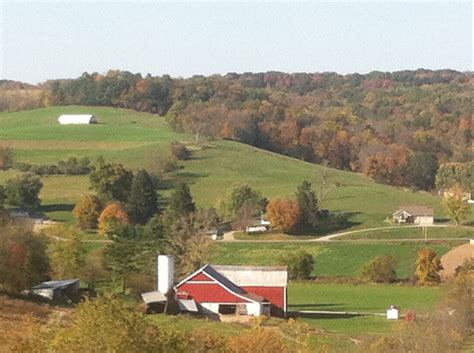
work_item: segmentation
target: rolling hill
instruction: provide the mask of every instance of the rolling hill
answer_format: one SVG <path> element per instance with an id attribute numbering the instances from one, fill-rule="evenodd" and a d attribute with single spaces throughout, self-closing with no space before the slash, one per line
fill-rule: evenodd
<path id="1" fill-rule="evenodd" d="M 268 197 L 292 195 L 300 182 L 306 179 L 312 182 L 315 189 L 319 192 L 323 173 L 326 173 L 326 182 L 331 188 L 322 206 L 331 210 L 349 212 L 355 228 L 364 228 L 381 226 L 386 218 L 401 204 L 428 204 L 434 206 L 437 217 L 443 217 L 440 198 L 424 192 L 419 192 L 377 184 L 360 174 L 332 169 L 298 160 L 232 141 L 218 140 L 206 143 L 205 147 L 192 146 L 194 151 L 191 160 L 181 162 L 182 168 L 172 174 L 171 178 L 180 178 L 187 181 L 199 206 L 211 207 L 230 190 L 235 183 L 242 182 L 248 183 Z M 151 154 L 168 155 L 170 141 L 182 141 L 192 145 L 194 136 L 176 133 L 169 128 L 163 118 L 150 114 L 121 109 L 94 107 L 66 106 L 0 114 L 0 142 L 14 149 L 15 161 L 37 164 L 44 163 L 54 163 L 72 156 L 81 157 L 87 156 L 93 160 L 102 155 L 107 160 L 122 163 L 134 169 L 147 167 L 147 157 Z M 50 217 L 62 220 L 70 219 L 69 211 L 80 196 L 88 191 L 88 176 L 57 176 L 42 177 L 44 185 L 41 195 L 45 209 Z M 100 124 L 94 125 L 69 126 L 59 125 L 57 116 L 68 113 L 92 113 L 99 119 Z M 15 170 L 0 172 L 0 184 L 13 175 Z"/>

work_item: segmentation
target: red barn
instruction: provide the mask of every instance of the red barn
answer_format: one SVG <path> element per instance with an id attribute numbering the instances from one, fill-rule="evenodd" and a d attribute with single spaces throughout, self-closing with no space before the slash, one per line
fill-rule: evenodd
<path id="1" fill-rule="evenodd" d="M 266 315 L 285 316 L 287 309 L 287 293 L 288 275 L 286 267 L 227 266 L 213 265 L 206 265 L 201 268 L 174 286 L 179 302 L 186 304 L 194 301 L 202 312 L 206 313 L 251 315 L 255 316 Z"/>

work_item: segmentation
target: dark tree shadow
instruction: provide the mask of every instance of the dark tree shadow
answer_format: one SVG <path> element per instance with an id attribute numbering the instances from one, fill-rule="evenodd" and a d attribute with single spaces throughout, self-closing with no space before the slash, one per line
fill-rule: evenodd
<path id="1" fill-rule="evenodd" d="M 364 315 L 346 314 L 334 314 L 312 313 L 292 312 L 288 312 L 288 317 L 297 318 L 319 319 L 348 319 L 356 317 L 362 316 Z"/>
<path id="2" fill-rule="evenodd" d="M 321 303 L 319 304 L 294 304 L 290 305 L 290 308 L 300 308 L 304 310 L 304 308 L 316 310 L 319 310 L 316 308 L 339 307 L 346 305 L 346 303 Z"/>
<path id="3" fill-rule="evenodd" d="M 41 207 L 41 211 L 46 213 L 47 212 L 51 212 L 66 211 L 70 212 L 74 209 L 74 205 L 72 204 L 52 204 L 48 205 L 42 205 Z"/>
<path id="4" fill-rule="evenodd" d="M 325 224 L 321 224 L 315 228 L 309 229 L 297 229 L 293 232 L 287 234 L 293 235 L 314 236 L 323 236 L 345 230 L 361 224 L 363 222 L 355 221 L 354 222 L 353 218 L 362 212 L 341 212 L 347 216 L 347 220 L 343 223 L 334 224 L 334 223 Z M 337 212 L 331 212 L 336 214 Z"/>

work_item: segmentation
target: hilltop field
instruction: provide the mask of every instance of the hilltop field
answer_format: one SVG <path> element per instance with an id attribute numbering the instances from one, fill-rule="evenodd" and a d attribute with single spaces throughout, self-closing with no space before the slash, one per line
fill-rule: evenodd
<path id="1" fill-rule="evenodd" d="M 191 160 L 181 162 L 181 169 L 170 177 L 184 179 L 189 183 L 198 206 L 213 207 L 230 190 L 235 183 L 244 182 L 259 190 L 267 197 L 292 195 L 300 182 L 306 179 L 312 182 L 315 190 L 320 191 L 322 174 L 326 174 L 326 185 L 331 188 L 321 206 L 334 211 L 342 211 L 350 214 L 354 230 L 384 226 L 383 221 L 401 204 L 426 204 L 434 207 L 437 218 L 444 218 L 440 198 L 425 192 L 419 192 L 377 184 L 360 174 L 322 167 L 232 141 L 217 140 L 195 145 L 195 137 L 170 130 L 163 117 L 121 109 L 93 107 L 67 106 L 0 114 L 0 142 L 14 149 L 14 157 L 17 162 L 25 162 L 33 164 L 54 163 L 72 157 L 88 157 L 93 161 L 101 155 L 108 161 L 118 162 L 135 169 L 148 167 L 150 156 L 159 155 L 165 156 L 169 154 L 169 144 L 173 141 L 186 142 L 194 150 Z M 42 178 L 44 185 L 41 195 L 45 211 L 52 219 L 71 220 L 69 211 L 81 195 L 88 192 L 88 176 L 47 176 Z M 67 126 L 57 123 L 57 116 L 69 113 L 92 113 L 100 120 L 98 125 Z M 16 171 L 0 172 L 0 184 L 13 175 Z"/>

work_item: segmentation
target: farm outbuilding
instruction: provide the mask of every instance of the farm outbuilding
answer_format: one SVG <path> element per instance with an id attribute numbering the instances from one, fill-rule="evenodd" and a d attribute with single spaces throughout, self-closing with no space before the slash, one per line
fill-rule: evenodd
<path id="1" fill-rule="evenodd" d="M 67 115 L 68 114 L 59 116 L 58 121 L 61 125 L 74 124 L 94 124 L 98 123 L 98 122 L 97 118 L 93 115 L 89 114 L 77 114 Z"/>
<path id="2" fill-rule="evenodd" d="M 31 289 L 31 293 L 42 297 L 51 300 L 56 301 L 75 300 L 79 295 L 80 283 L 80 279 L 70 279 L 68 280 L 52 281 L 44 282 L 36 286 Z"/>
<path id="3" fill-rule="evenodd" d="M 432 225 L 434 222 L 434 211 L 432 207 L 425 206 L 419 205 L 413 205 L 409 206 L 400 206 L 398 210 L 393 213 L 393 220 L 397 223 L 407 223 L 419 225 Z"/>

